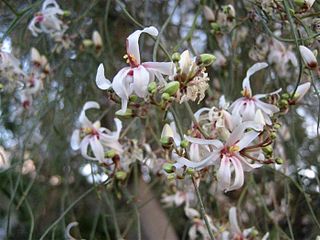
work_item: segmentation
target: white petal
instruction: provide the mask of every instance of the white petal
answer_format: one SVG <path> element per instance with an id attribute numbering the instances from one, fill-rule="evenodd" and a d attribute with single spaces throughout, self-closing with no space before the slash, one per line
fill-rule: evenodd
<path id="1" fill-rule="evenodd" d="M 241 231 L 238 225 L 236 209 L 235 207 L 231 207 L 229 210 L 229 216 L 230 228 L 232 229 L 230 229 L 233 234 L 238 234 L 240 233 L 241 235 Z"/>
<path id="2" fill-rule="evenodd" d="M 133 89 L 137 95 L 137 96 L 141 97 L 145 97 L 148 93 L 148 90 L 147 90 L 150 78 L 149 73 L 143 66 L 139 66 L 138 68 L 134 68 L 133 73 L 134 74 L 133 76 L 134 80 L 132 85 Z"/>
<path id="3" fill-rule="evenodd" d="M 228 158 L 227 157 L 223 157 L 221 160 L 220 167 L 218 171 L 217 176 L 219 184 L 223 190 L 228 189 L 230 186 L 231 171 L 230 170 L 230 162 Z"/>
<path id="4" fill-rule="evenodd" d="M 279 89 L 270 93 L 264 94 L 257 94 L 253 96 L 254 99 L 258 99 L 267 97 L 273 95 L 280 93 L 282 90 L 282 88 Z"/>
<path id="5" fill-rule="evenodd" d="M 82 127 L 90 127 L 92 126 L 92 122 L 87 118 L 86 114 L 86 110 L 94 108 L 95 109 L 100 109 L 100 107 L 98 103 L 94 101 L 89 101 L 85 103 L 82 110 L 79 118 L 79 122 L 81 123 Z"/>
<path id="6" fill-rule="evenodd" d="M 138 64 L 140 64 L 140 56 L 139 43 L 138 45 L 139 38 L 142 33 L 147 33 L 153 36 L 157 36 L 158 35 L 158 31 L 155 27 L 151 26 L 151 27 L 144 28 L 143 30 L 137 30 L 130 35 L 127 39 L 126 45 L 127 49 L 127 54 L 133 55 L 137 61 Z"/>
<path id="7" fill-rule="evenodd" d="M 155 71 L 159 72 L 164 75 L 172 75 L 173 73 L 174 67 L 174 63 L 170 62 L 146 62 L 141 64 L 148 70 L 151 71 Z"/>
<path id="8" fill-rule="evenodd" d="M 312 51 L 308 48 L 304 46 L 300 45 L 302 46 L 299 46 L 299 50 L 304 61 L 307 66 L 311 69 L 315 69 L 317 66 L 318 65 L 317 60 L 315 56 Z"/>
<path id="9" fill-rule="evenodd" d="M 186 50 L 181 54 L 180 58 L 179 65 L 182 71 L 182 73 L 187 74 L 188 74 L 193 63 L 192 58 L 191 60 L 190 54 L 188 50 Z"/>
<path id="10" fill-rule="evenodd" d="M 71 148 L 74 150 L 78 150 L 80 147 L 80 141 L 81 143 L 80 134 L 80 130 L 78 129 L 76 130 L 74 130 L 71 137 Z"/>
<path id="11" fill-rule="evenodd" d="M 98 68 L 96 76 L 96 83 L 98 87 L 99 88 L 103 90 L 109 89 L 111 86 L 112 85 L 110 80 L 106 79 L 104 73 L 104 67 L 102 63 L 101 63 Z"/>
<path id="12" fill-rule="evenodd" d="M 248 133 L 247 131 L 237 144 L 237 147 L 238 145 L 240 149 L 238 150 L 240 151 L 244 148 L 250 146 L 248 145 L 252 143 L 252 141 L 253 141 L 257 138 L 260 133 L 255 131 L 249 131 Z"/>
<path id="13" fill-rule="evenodd" d="M 90 141 L 90 145 L 93 153 L 96 158 L 100 161 L 103 161 L 104 159 L 104 151 L 103 147 L 101 143 L 97 138 L 98 137 L 94 136 L 92 137 L 91 137 L 89 141 Z"/>
<path id="14" fill-rule="evenodd" d="M 279 112 L 279 108 L 274 105 L 262 102 L 263 101 L 257 100 L 256 99 L 255 103 L 257 107 L 258 108 L 260 109 L 267 114 L 271 116 L 275 113 Z"/>
<path id="15" fill-rule="evenodd" d="M 122 124 L 121 120 L 120 120 L 117 118 L 114 119 L 116 126 L 116 130 L 115 135 L 118 139 L 120 137 L 120 133 L 122 129 Z"/>
<path id="16" fill-rule="evenodd" d="M 243 121 L 253 120 L 255 115 L 255 105 L 253 101 L 251 100 L 247 101 L 244 105 L 243 103 L 243 110 L 241 114 L 242 115 Z"/>
<path id="17" fill-rule="evenodd" d="M 198 144 L 207 145 L 212 145 L 216 147 L 217 148 L 221 148 L 223 145 L 221 141 L 217 140 L 212 140 L 196 138 L 185 135 L 184 134 L 184 138 L 190 142 Z"/>
<path id="18" fill-rule="evenodd" d="M 169 124 L 165 124 L 162 130 L 161 137 L 161 138 L 165 137 L 169 137 L 174 138 L 174 134 L 172 129 L 170 125 Z"/>
<path id="19" fill-rule="evenodd" d="M 233 164 L 235 172 L 235 179 L 233 185 L 229 188 L 226 190 L 230 191 L 238 189 L 242 187 L 244 182 L 244 174 L 242 166 L 239 160 L 234 157 L 231 157 L 230 159 Z"/>
<path id="20" fill-rule="evenodd" d="M 244 79 L 242 84 L 243 90 L 245 90 L 249 92 L 251 97 L 252 95 L 252 91 L 250 85 L 250 80 L 249 80 L 252 75 L 256 72 L 269 66 L 268 65 L 268 64 L 264 62 L 260 62 L 262 63 L 257 63 L 253 65 L 253 66 L 248 69 L 245 79 Z"/>

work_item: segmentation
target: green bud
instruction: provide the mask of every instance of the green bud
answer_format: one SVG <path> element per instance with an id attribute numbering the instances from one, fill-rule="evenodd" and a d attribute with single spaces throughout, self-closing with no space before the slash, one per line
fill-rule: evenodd
<path id="1" fill-rule="evenodd" d="M 176 177 L 177 176 L 173 173 L 167 175 L 167 180 L 171 181 L 175 179 Z"/>
<path id="2" fill-rule="evenodd" d="M 294 3 L 298 5 L 299 6 L 304 6 L 305 2 L 305 0 L 294 0 Z"/>
<path id="3" fill-rule="evenodd" d="M 273 132 L 270 134 L 270 138 L 273 140 L 277 138 L 277 134 L 274 132 Z"/>
<path id="4" fill-rule="evenodd" d="M 82 43 L 85 47 L 89 47 L 93 45 L 93 41 L 89 39 L 84 39 L 82 42 Z"/>
<path id="5" fill-rule="evenodd" d="M 106 152 L 105 155 L 106 158 L 112 158 L 117 154 L 115 150 L 110 150 Z"/>
<path id="6" fill-rule="evenodd" d="M 221 28 L 219 24 L 215 22 L 211 23 L 210 25 L 213 31 L 214 30 L 216 32 L 222 31 L 221 30 Z"/>
<path id="7" fill-rule="evenodd" d="M 157 85 L 156 82 L 151 82 L 148 86 L 148 92 L 151 93 L 155 93 L 156 89 L 157 89 Z"/>
<path id="8" fill-rule="evenodd" d="M 278 123 L 276 123 L 273 125 L 274 129 L 280 129 L 281 125 Z"/>
<path id="9" fill-rule="evenodd" d="M 281 99 L 279 103 L 280 107 L 288 107 L 289 104 L 287 100 L 283 99 Z"/>
<path id="10" fill-rule="evenodd" d="M 253 237 L 257 237 L 259 233 L 255 228 L 251 231 L 250 235 Z"/>
<path id="11" fill-rule="evenodd" d="M 193 168 L 187 168 L 186 171 L 187 174 L 192 175 L 195 173 L 195 169 Z"/>
<path id="12" fill-rule="evenodd" d="M 210 54 L 201 54 L 201 55 L 197 57 L 197 64 L 199 65 L 208 66 L 212 64 L 216 59 L 216 57 L 214 55 Z"/>
<path id="13" fill-rule="evenodd" d="M 173 143 L 173 139 L 171 137 L 163 136 L 162 138 L 161 136 L 160 142 L 162 145 L 162 146 L 166 147 L 171 145 Z"/>
<path id="14" fill-rule="evenodd" d="M 273 149 L 271 145 L 269 145 L 267 146 L 262 148 L 263 152 L 266 154 L 272 154 L 273 153 Z"/>
<path id="15" fill-rule="evenodd" d="M 287 93 L 283 93 L 281 96 L 282 99 L 288 100 L 290 97 L 291 96 Z"/>
<path id="16" fill-rule="evenodd" d="M 115 114 L 116 116 L 121 117 L 128 118 L 132 116 L 133 114 L 132 109 L 128 108 L 127 109 L 125 113 L 122 112 L 122 110 L 118 110 Z"/>
<path id="17" fill-rule="evenodd" d="M 0 83 L 0 89 L 1 91 L 4 87 L 4 85 Z"/>
<path id="18" fill-rule="evenodd" d="M 117 171 L 115 174 L 116 179 L 122 181 L 124 181 L 126 179 L 127 175 L 127 173 L 123 171 Z"/>
<path id="19" fill-rule="evenodd" d="M 170 99 L 170 95 L 167 93 L 163 93 L 161 96 L 161 98 L 165 101 L 171 100 Z"/>
<path id="20" fill-rule="evenodd" d="M 138 100 L 138 96 L 136 95 L 131 95 L 129 98 L 130 101 L 132 102 L 136 102 Z"/>
<path id="21" fill-rule="evenodd" d="M 180 53 L 176 52 L 172 54 L 172 60 L 173 62 L 177 62 L 180 61 L 181 57 Z"/>
<path id="22" fill-rule="evenodd" d="M 279 157 L 275 159 L 275 162 L 278 164 L 283 164 L 284 162 L 285 161 L 281 158 Z"/>
<path id="23" fill-rule="evenodd" d="M 165 172 L 169 173 L 173 173 L 175 170 L 175 168 L 173 164 L 169 163 L 164 163 L 162 167 L 163 168 Z"/>
<path id="24" fill-rule="evenodd" d="M 189 142 L 186 140 L 182 140 L 180 144 L 181 147 L 183 148 L 187 148 L 189 146 Z"/>
<path id="25" fill-rule="evenodd" d="M 180 87 L 180 83 L 177 81 L 173 81 L 171 82 L 170 82 L 166 85 L 164 89 L 164 93 L 166 93 L 170 95 L 171 96 L 172 96 L 178 91 Z"/>
<path id="26" fill-rule="evenodd" d="M 71 11 L 65 10 L 63 12 L 64 17 L 65 16 L 70 16 L 71 15 Z"/>

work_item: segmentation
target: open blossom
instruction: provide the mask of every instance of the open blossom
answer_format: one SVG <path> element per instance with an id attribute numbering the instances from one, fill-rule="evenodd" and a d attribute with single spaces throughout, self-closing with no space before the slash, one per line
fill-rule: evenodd
<path id="1" fill-rule="evenodd" d="M 274 105 L 266 103 L 260 100 L 262 98 L 279 93 L 281 89 L 271 93 L 267 94 L 257 94 L 253 96 L 250 84 L 250 77 L 256 72 L 262 69 L 267 67 L 269 65 L 263 62 L 261 63 L 257 63 L 252 66 L 247 72 L 247 74 L 242 84 L 243 89 L 242 94 L 244 96 L 238 99 L 230 106 L 230 110 L 231 110 L 233 115 L 240 115 L 244 121 L 249 120 L 253 120 L 256 112 L 259 108 L 262 112 L 264 117 L 267 124 L 269 125 L 272 123 L 270 117 L 275 113 L 279 112 L 279 108 Z"/>
<path id="2" fill-rule="evenodd" d="M 139 38 L 142 33 L 147 33 L 153 36 L 157 36 L 158 32 L 155 27 L 151 26 L 143 29 L 144 30 L 137 30 L 130 35 L 127 39 L 126 44 L 126 51 L 127 53 L 124 57 L 129 65 L 129 67 L 124 67 L 117 73 L 113 79 L 112 84 L 104 75 L 104 68 L 101 63 L 97 71 L 96 82 L 97 85 L 100 89 L 105 90 L 111 87 L 121 99 L 122 105 L 121 112 L 125 112 L 127 108 L 129 96 L 133 93 L 142 98 L 146 97 L 148 93 L 147 88 L 149 83 L 155 80 L 155 77 L 160 81 L 164 82 L 164 79 L 162 75 L 171 75 L 173 72 L 173 62 L 147 62 L 141 63 L 140 56 L 140 51 L 138 42 Z"/>
<path id="3" fill-rule="evenodd" d="M 29 24 L 28 28 L 32 33 L 32 35 L 36 37 L 39 33 L 44 32 L 54 36 L 56 33 L 63 32 L 67 29 L 67 26 L 59 19 L 58 15 L 62 15 L 65 13 L 64 12 L 59 6 L 55 0 L 45 0 L 43 3 L 42 7 L 40 12 L 36 13 L 36 14 Z"/>
<path id="4" fill-rule="evenodd" d="M 3 51 L 0 50 L 0 76 L 8 79 L 9 80 L 21 80 L 26 76 L 24 72 L 21 68 L 20 66 L 20 62 L 13 54 Z"/>
<path id="5" fill-rule="evenodd" d="M 88 101 L 90 102 L 86 102 L 79 117 L 80 129 L 74 130 L 71 139 L 71 146 L 74 151 L 80 149 L 83 157 L 90 160 L 96 160 L 104 163 L 105 157 L 105 150 L 114 150 L 120 153 L 123 151 L 119 141 L 120 132 L 122 128 L 122 124 L 119 119 L 115 118 L 115 122 L 117 130 L 113 132 L 108 129 L 101 126 L 100 121 L 91 122 L 86 115 L 86 111 L 90 109 L 99 109 L 100 107 L 98 103 L 93 101 Z M 89 153 L 91 148 L 93 156 Z"/>

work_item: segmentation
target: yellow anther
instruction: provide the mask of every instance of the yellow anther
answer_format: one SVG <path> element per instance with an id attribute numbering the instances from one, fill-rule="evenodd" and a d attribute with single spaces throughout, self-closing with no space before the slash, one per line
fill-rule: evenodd
<path id="1" fill-rule="evenodd" d="M 91 129 L 93 128 L 82 128 L 82 132 L 86 134 L 91 134 L 93 130 Z"/>
<path id="2" fill-rule="evenodd" d="M 245 97 L 251 97 L 250 91 L 246 88 L 242 91 L 241 90 L 241 94 Z"/>
<path id="3" fill-rule="evenodd" d="M 126 54 L 122 57 L 125 59 L 129 58 L 128 57 L 128 55 Z"/>
<path id="4" fill-rule="evenodd" d="M 240 147 L 236 145 L 231 146 L 229 148 L 229 152 L 238 152 L 240 149 Z"/>

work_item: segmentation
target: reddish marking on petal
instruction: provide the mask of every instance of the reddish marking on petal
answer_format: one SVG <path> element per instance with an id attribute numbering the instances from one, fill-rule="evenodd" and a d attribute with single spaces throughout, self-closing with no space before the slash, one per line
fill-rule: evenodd
<path id="1" fill-rule="evenodd" d="M 44 16 L 41 14 L 40 14 L 36 16 L 35 21 L 37 23 L 42 22 L 44 20 Z"/>
<path id="2" fill-rule="evenodd" d="M 30 101 L 28 100 L 26 100 L 22 102 L 22 105 L 24 109 L 28 109 L 30 106 Z"/>
<path id="3" fill-rule="evenodd" d="M 132 76 L 134 75 L 134 71 L 131 69 L 128 73 L 127 75 Z"/>

